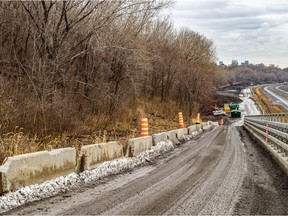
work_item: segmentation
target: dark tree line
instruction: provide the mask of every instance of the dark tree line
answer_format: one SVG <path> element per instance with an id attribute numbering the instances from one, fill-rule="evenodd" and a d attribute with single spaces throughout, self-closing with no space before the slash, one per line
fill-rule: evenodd
<path id="1" fill-rule="evenodd" d="M 263 64 L 259 64 L 261 65 L 237 66 L 233 66 L 225 67 L 221 66 L 217 68 L 216 73 L 216 85 L 219 87 L 228 85 L 232 86 L 237 83 L 241 83 L 250 85 L 251 84 L 255 84 L 276 83 L 287 82 L 288 78 L 288 69 L 283 69 L 273 66 L 266 66 Z"/>

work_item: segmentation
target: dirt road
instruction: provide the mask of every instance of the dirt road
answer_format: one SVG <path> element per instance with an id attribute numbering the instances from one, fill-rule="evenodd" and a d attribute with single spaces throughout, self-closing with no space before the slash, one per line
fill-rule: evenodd
<path id="1" fill-rule="evenodd" d="M 203 135 L 197 139 L 183 144 L 167 155 L 150 162 L 150 165 L 117 176 L 113 176 L 91 185 L 82 188 L 76 191 L 28 205 L 6 213 L 9 214 L 60 214 L 71 215 L 104 214 L 108 215 L 121 214 L 131 215 L 180 214 L 231 214 L 235 213 L 256 214 L 288 214 L 286 201 L 288 182 L 287 178 L 267 156 L 256 153 L 258 146 L 252 148 L 250 140 L 243 135 L 244 131 L 238 127 L 226 126 L 217 128 Z M 283 183 L 279 185 L 272 185 L 274 179 Z M 267 173 L 267 168 L 272 169 Z M 262 160 L 267 162 L 262 164 Z"/>

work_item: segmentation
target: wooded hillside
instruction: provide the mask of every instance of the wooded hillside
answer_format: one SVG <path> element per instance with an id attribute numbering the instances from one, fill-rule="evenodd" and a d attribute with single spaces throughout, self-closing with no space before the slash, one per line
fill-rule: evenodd
<path id="1" fill-rule="evenodd" d="M 4 1 L 0 2 L 0 105 L 0 115 L 2 127 L 2 132 L 8 132 L 17 126 L 22 127 L 26 131 L 45 136 L 49 134 L 76 131 L 92 119 L 104 119 L 108 122 L 124 119 L 132 120 L 147 112 L 147 100 L 151 105 L 172 104 L 167 110 L 177 107 L 172 113 L 182 111 L 190 115 L 210 106 L 214 91 L 215 51 L 213 42 L 202 35 L 188 29 L 176 30 L 170 20 L 159 16 L 160 11 L 171 6 L 171 1 L 131 0 L 119 0 L 115 1 L 97 0 L 59 1 L 52 0 L 48 1 L 18 1 L 12 2 Z"/>

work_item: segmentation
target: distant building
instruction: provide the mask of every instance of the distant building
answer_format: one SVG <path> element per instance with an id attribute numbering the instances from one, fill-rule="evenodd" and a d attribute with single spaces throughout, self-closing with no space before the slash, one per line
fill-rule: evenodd
<path id="1" fill-rule="evenodd" d="M 233 66 L 237 66 L 238 64 L 238 60 L 232 60 L 232 64 Z"/>
<path id="2" fill-rule="evenodd" d="M 241 62 L 241 66 L 248 66 L 249 65 L 249 61 L 247 60 L 243 61 L 245 62 Z"/>

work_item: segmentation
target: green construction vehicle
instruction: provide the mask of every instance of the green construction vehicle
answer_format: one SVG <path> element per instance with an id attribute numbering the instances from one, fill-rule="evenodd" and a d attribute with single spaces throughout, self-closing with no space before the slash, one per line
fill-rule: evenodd
<path id="1" fill-rule="evenodd" d="M 238 110 L 232 110 L 231 113 L 231 118 L 241 118 L 241 112 Z"/>
<path id="2" fill-rule="evenodd" d="M 229 106 L 231 110 L 231 118 L 241 118 L 241 112 L 239 110 L 239 104 L 230 104 Z"/>
<path id="3" fill-rule="evenodd" d="M 239 104 L 230 104 L 229 106 L 231 111 L 234 110 L 239 110 Z"/>

